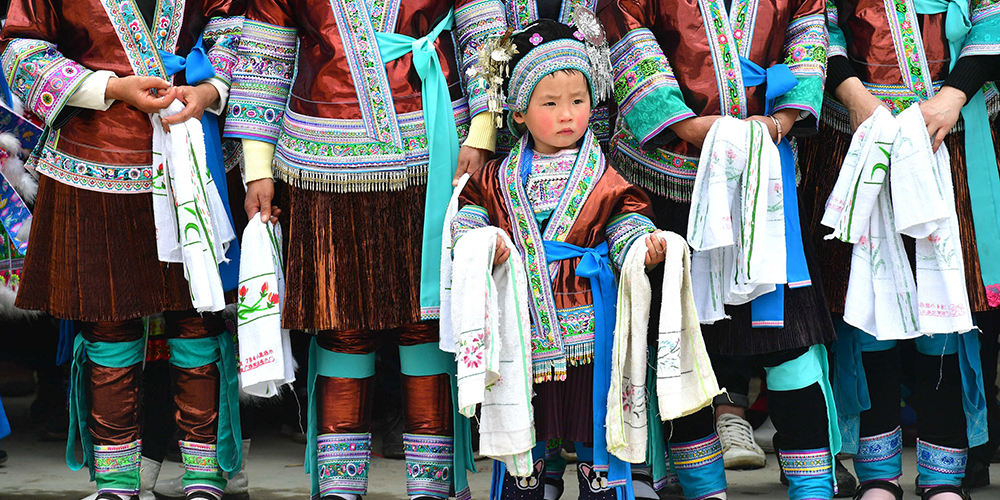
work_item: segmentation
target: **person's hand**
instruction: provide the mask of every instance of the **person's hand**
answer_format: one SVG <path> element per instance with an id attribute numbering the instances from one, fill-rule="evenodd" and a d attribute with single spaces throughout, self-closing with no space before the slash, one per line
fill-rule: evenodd
<path id="1" fill-rule="evenodd" d="M 919 104 L 921 112 L 926 123 L 928 134 L 932 141 L 932 149 L 936 152 L 947 134 L 957 123 L 962 108 L 967 100 L 965 93 L 953 87 L 943 86 L 939 92 L 929 99 Z"/>
<path id="2" fill-rule="evenodd" d="M 196 86 L 183 86 L 175 87 L 176 91 L 176 98 L 185 104 L 185 108 L 176 114 L 168 117 L 162 118 L 162 123 L 167 130 L 170 125 L 182 123 L 192 117 L 200 120 L 205 110 L 213 105 L 220 97 L 217 88 L 210 83 L 204 82 Z"/>
<path id="3" fill-rule="evenodd" d="M 257 212 L 260 212 L 262 222 L 267 222 L 276 223 L 281 213 L 280 208 L 271 205 L 274 195 L 274 186 L 273 179 L 267 178 L 263 178 L 248 183 L 244 207 L 247 214 L 248 218 L 252 218 Z"/>
<path id="4" fill-rule="evenodd" d="M 706 136 L 715 121 L 722 117 L 719 115 L 708 115 L 710 116 L 693 117 L 675 123 L 669 126 L 679 138 L 700 148 L 702 147 Z"/>
<path id="5" fill-rule="evenodd" d="M 793 127 L 799 113 L 797 109 L 786 108 L 773 113 L 772 115 L 781 125 L 781 138 L 786 137 L 791 128 Z M 778 142 L 779 138 L 778 135 L 779 129 L 775 126 L 775 122 L 770 116 L 762 115 L 755 115 L 747 118 L 743 121 L 757 121 L 763 124 L 768 131 L 769 135 L 773 142 Z"/>
<path id="6" fill-rule="evenodd" d="M 658 235 L 663 232 L 657 228 L 646 240 L 647 251 L 645 257 L 645 264 L 647 268 L 650 268 L 664 262 L 666 245 L 663 239 L 661 239 Z"/>
<path id="7" fill-rule="evenodd" d="M 160 78 L 130 75 L 125 77 L 113 77 L 109 79 L 105 92 L 106 98 L 124 102 L 128 105 L 146 113 L 154 113 L 167 107 L 176 97 L 176 91 L 167 81 Z"/>
<path id="8" fill-rule="evenodd" d="M 850 77 L 840 84 L 835 90 L 836 97 L 848 108 L 852 135 L 858 129 L 863 122 L 870 118 L 877 108 L 885 105 L 882 101 L 874 96 L 864 86 L 858 77 Z"/>
<path id="9" fill-rule="evenodd" d="M 462 145 L 458 155 L 458 163 L 455 175 L 453 179 L 453 186 L 457 186 L 460 178 L 466 173 L 472 174 L 484 165 L 491 155 L 490 151 L 469 146 Z"/>
<path id="10" fill-rule="evenodd" d="M 502 238 L 498 237 L 496 241 L 496 249 L 495 249 L 493 265 L 495 266 L 500 265 L 506 262 L 510 255 L 510 250 L 506 246 Z"/>

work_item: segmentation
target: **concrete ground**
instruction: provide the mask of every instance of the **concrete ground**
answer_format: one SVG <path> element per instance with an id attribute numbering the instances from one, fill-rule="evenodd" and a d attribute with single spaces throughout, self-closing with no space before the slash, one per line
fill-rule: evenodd
<path id="1" fill-rule="evenodd" d="M 72 472 L 65 466 L 65 443 L 39 442 L 36 436 L 38 426 L 30 421 L 28 410 L 32 396 L 3 399 L 14 434 L 0 442 L 0 447 L 8 452 L 9 460 L 0 469 L 0 500 L 77 500 L 94 491 L 87 470 Z M 248 465 L 251 499 L 259 500 L 307 499 L 309 493 L 308 478 L 303 472 L 303 445 L 297 444 L 275 430 L 259 429 L 252 442 Z M 768 455 L 766 468 L 754 471 L 727 471 L 730 500 L 785 499 L 785 488 L 778 481 L 778 469 L 775 456 Z M 367 500 L 405 500 L 404 461 L 373 457 Z M 474 498 L 484 500 L 488 498 L 491 468 L 491 461 L 479 461 L 479 474 L 469 475 Z M 902 481 L 906 491 L 905 499 L 916 499 L 912 487 L 915 474 L 914 450 L 907 447 L 904 451 L 904 475 Z M 1000 484 L 973 492 L 975 500 L 1000 499 Z M 161 472 L 160 478 L 176 477 L 183 471 L 179 463 L 166 462 Z M 567 473 L 567 489 L 562 498 L 569 500 L 577 498 L 578 488 L 574 475 Z M 1000 475 L 993 481 L 1000 483 Z"/>

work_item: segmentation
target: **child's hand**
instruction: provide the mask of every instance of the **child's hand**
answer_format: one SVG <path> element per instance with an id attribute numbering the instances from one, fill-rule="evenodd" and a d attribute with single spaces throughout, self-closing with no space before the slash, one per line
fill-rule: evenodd
<path id="1" fill-rule="evenodd" d="M 498 237 L 496 241 L 496 248 L 494 256 L 494 266 L 502 264 L 506 262 L 510 255 L 510 250 L 506 246 L 503 239 Z"/>
<path id="2" fill-rule="evenodd" d="M 652 267 L 661 263 L 665 260 L 665 242 L 658 236 L 662 231 L 658 229 L 653 232 L 651 236 L 646 239 L 647 252 L 645 258 L 645 264 L 647 267 Z"/>

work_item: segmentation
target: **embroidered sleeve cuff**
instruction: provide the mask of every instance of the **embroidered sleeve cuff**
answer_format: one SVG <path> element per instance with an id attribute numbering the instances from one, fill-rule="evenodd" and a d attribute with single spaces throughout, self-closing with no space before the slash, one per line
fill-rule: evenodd
<path id="1" fill-rule="evenodd" d="M 242 141 L 245 166 L 245 181 L 249 183 L 256 180 L 267 178 L 273 178 L 272 163 L 275 152 L 275 145 L 271 143 L 249 139 L 243 139 Z"/>
<path id="2" fill-rule="evenodd" d="M 110 78 L 116 76 L 113 72 L 101 70 L 95 72 L 87 77 L 80 85 L 76 92 L 68 99 L 66 105 L 68 106 L 101 111 L 106 111 L 114 103 L 114 99 L 107 99 L 105 94 Z"/>
<path id="3" fill-rule="evenodd" d="M 7 46 L 2 55 L 2 66 L 12 94 L 20 99 L 26 107 L 44 120 L 50 126 L 54 124 L 70 99 L 80 87 L 94 72 L 80 64 L 62 55 L 54 44 L 46 41 L 33 39 L 13 39 Z"/>
<path id="4" fill-rule="evenodd" d="M 226 110 L 229 94 L 229 85 L 223 80 L 217 77 L 213 77 L 205 82 L 214 86 L 218 92 L 220 98 L 210 107 L 205 109 L 206 112 L 212 113 L 218 116 L 222 116 Z"/>
<path id="5" fill-rule="evenodd" d="M 620 269 L 631 245 L 641 236 L 655 231 L 656 227 L 648 217 L 635 213 L 626 213 L 613 218 L 605 229 L 609 246 L 609 258 L 616 268 Z"/>
<path id="6" fill-rule="evenodd" d="M 477 114 L 472 118 L 469 129 L 468 135 L 463 145 L 476 148 L 495 152 L 495 148 L 497 131 L 493 124 L 491 116 L 488 112 L 482 112 Z"/>
<path id="7" fill-rule="evenodd" d="M 818 117 L 822 105 L 824 81 L 822 77 L 798 77 L 799 83 L 792 90 L 776 99 L 774 111 L 791 108 L 811 113 L 813 117 Z M 802 122 L 808 120 L 800 120 L 797 125 Z"/>

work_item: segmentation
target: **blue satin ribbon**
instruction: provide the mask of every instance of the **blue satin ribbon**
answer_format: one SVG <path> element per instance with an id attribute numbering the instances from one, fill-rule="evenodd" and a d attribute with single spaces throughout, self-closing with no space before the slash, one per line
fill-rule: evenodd
<path id="1" fill-rule="evenodd" d="M 809 286 L 811 282 L 804 252 L 795 180 L 795 157 L 788 139 L 783 137 L 777 146 L 780 155 L 786 250 L 786 270 L 788 286 L 795 288 Z M 765 69 L 741 55 L 740 60 L 744 86 L 749 87 L 765 85 L 765 115 L 771 115 L 775 100 L 796 87 L 798 81 L 787 65 L 777 64 Z M 768 328 L 784 326 L 784 298 L 785 286 L 779 285 L 774 291 L 759 297 L 751 302 L 751 317 L 753 327 Z"/>
<path id="2" fill-rule="evenodd" d="M 631 479 L 631 465 L 608 453 L 606 438 L 607 397 L 611 384 L 611 360 L 613 349 L 613 337 L 616 315 L 617 287 L 608 256 L 608 243 L 604 242 L 593 248 L 585 248 L 563 242 L 544 240 L 543 244 L 547 263 L 582 257 L 575 270 L 576 275 L 590 280 L 595 312 L 595 335 L 593 389 L 593 445 L 595 466 L 608 466 L 608 479 L 611 484 L 618 484 L 615 489 L 619 500 L 634 500 Z"/>
<path id="3" fill-rule="evenodd" d="M 421 81 L 422 108 L 428 145 L 429 157 L 421 258 L 421 276 L 420 299 L 421 311 L 434 310 L 440 308 L 440 272 L 441 232 L 448 203 L 452 194 L 451 181 L 456 171 L 459 148 L 457 130 L 447 80 L 444 76 L 434 43 L 443 31 L 452 29 L 455 14 L 451 11 L 425 36 L 418 39 L 396 33 L 375 32 L 375 37 L 384 63 L 388 63 L 412 52 L 412 64 Z"/>
<path id="4" fill-rule="evenodd" d="M 214 184 L 219 194 L 230 224 L 235 228 L 235 224 L 230 207 L 226 175 L 221 147 L 221 142 L 217 115 L 205 111 L 200 119 L 205 135 L 206 159 Z M 183 72 L 188 85 L 196 85 L 215 76 L 215 71 L 203 47 L 203 37 L 198 37 L 198 41 L 185 58 L 162 50 L 158 51 L 168 76 Z M 238 237 L 231 242 L 225 256 L 230 261 L 219 264 L 220 275 L 224 291 L 236 290 L 239 282 L 239 265 L 241 252 Z"/>

